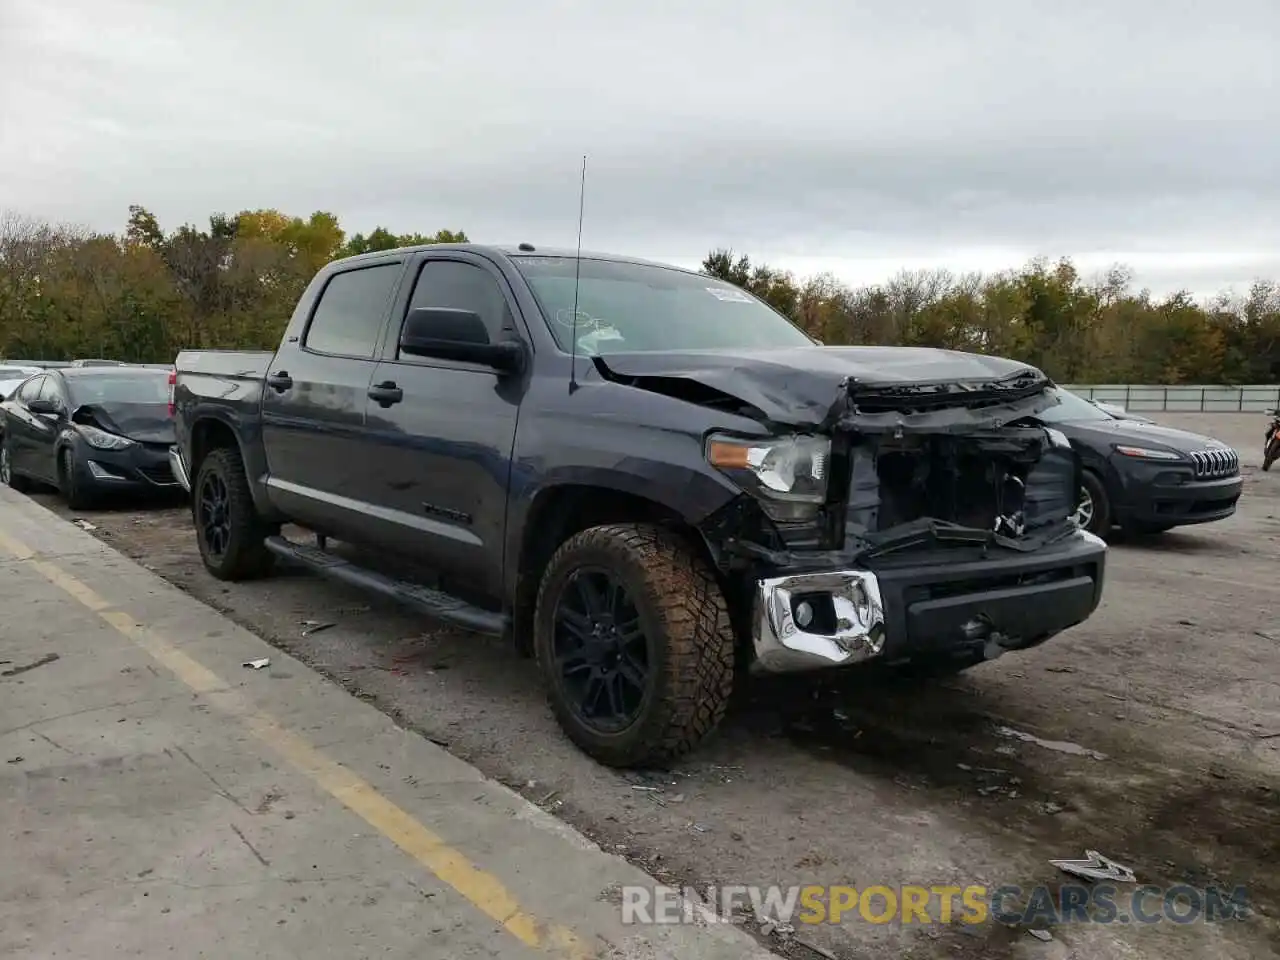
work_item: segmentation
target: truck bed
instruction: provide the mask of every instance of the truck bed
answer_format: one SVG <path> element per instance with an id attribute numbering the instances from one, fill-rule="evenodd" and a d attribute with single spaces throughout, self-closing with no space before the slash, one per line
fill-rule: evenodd
<path id="1" fill-rule="evenodd" d="M 175 359 L 177 412 L 179 445 L 185 445 L 189 440 L 190 423 L 199 417 L 201 409 L 206 402 L 222 408 L 229 422 L 254 422 L 260 415 L 265 379 L 275 354 L 270 351 L 201 350 L 180 352 Z M 183 449 L 184 457 L 190 454 L 190 449 Z"/>
<path id="2" fill-rule="evenodd" d="M 200 376 L 205 375 L 232 380 L 254 379 L 261 381 L 265 376 L 274 355 L 274 351 L 194 350 L 179 352 L 173 364 L 180 374 Z"/>

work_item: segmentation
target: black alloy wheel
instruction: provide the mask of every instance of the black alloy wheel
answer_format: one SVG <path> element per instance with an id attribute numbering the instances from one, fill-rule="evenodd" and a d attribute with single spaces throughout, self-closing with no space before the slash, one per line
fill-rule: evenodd
<path id="1" fill-rule="evenodd" d="M 220 559 L 226 554 L 231 539 L 230 499 L 225 481 L 217 472 L 210 471 L 206 474 L 200 487 L 197 510 L 197 522 L 203 535 L 203 541 L 211 558 Z"/>
<path id="2" fill-rule="evenodd" d="M 209 453 L 201 462 L 194 478 L 191 510 L 201 556 L 207 570 L 218 579 L 229 581 L 252 579 L 266 575 L 273 566 L 274 555 L 265 546 L 266 538 L 279 532 L 279 524 L 265 523 L 256 510 L 244 466 L 236 449 L 218 448 Z"/>
<path id="3" fill-rule="evenodd" d="M 582 723 L 602 733 L 615 733 L 631 725 L 640 714 L 650 687 L 651 646 L 643 629 L 639 611 L 627 588 L 614 573 L 601 568 L 581 567 L 565 582 L 555 605 L 553 648 L 557 675 L 567 703 Z"/>

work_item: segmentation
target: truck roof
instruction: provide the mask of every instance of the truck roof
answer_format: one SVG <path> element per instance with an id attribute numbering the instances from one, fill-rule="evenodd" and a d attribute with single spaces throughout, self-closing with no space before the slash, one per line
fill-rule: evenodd
<path id="1" fill-rule="evenodd" d="M 445 243 L 441 244 L 424 244 L 370 252 L 332 261 L 328 266 L 374 260 L 396 255 L 426 251 L 460 251 L 509 257 L 539 257 L 572 259 L 580 255 L 577 250 L 569 248 L 537 247 L 527 243 L 518 245 L 467 243 Z M 604 252 L 582 250 L 581 258 L 664 268 L 697 275 L 697 271 L 666 263 Z"/>

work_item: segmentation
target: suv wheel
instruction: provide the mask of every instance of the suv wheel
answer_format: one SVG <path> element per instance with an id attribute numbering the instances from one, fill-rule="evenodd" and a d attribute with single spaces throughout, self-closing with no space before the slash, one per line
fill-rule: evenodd
<path id="1" fill-rule="evenodd" d="M 606 525 L 579 532 L 560 547 L 550 561 L 540 584 L 534 619 L 534 646 L 554 714 L 571 739 L 598 762 L 617 767 L 659 765 L 689 752 L 716 728 L 725 713 L 733 685 L 735 641 L 726 602 L 709 568 L 690 547 L 662 528 L 638 525 Z"/>
<path id="2" fill-rule="evenodd" d="M 246 473 L 237 450 L 218 447 L 201 461 L 193 487 L 192 510 L 199 550 L 205 566 L 214 577 L 228 581 L 251 579 L 266 575 L 272 568 L 274 557 L 265 547 L 265 538 L 276 531 L 261 520 L 254 505 Z"/>
<path id="3" fill-rule="evenodd" d="M 1110 503 L 1103 484 L 1096 474 L 1086 470 L 1082 476 L 1082 484 L 1076 516 L 1079 526 L 1089 532 L 1101 537 L 1110 532 L 1112 523 Z"/>

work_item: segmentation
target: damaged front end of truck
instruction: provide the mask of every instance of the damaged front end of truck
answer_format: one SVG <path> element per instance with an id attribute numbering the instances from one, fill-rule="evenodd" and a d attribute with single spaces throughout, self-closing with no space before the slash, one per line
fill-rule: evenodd
<path id="1" fill-rule="evenodd" d="M 1065 435 L 1039 422 L 1037 415 L 1058 402 L 1049 380 L 1037 369 L 1000 361 L 1018 369 L 997 376 L 882 382 L 850 375 L 828 383 L 824 406 L 817 377 L 771 364 L 627 378 L 632 384 L 748 416 L 768 427 L 769 438 L 714 434 L 706 439 L 706 460 L 744 489 L 745 493 L 702 525 L 727 583 L 741 585 L 757 670 L 779 672 L 836 667 L 868 661 L 951 660 L 974 662 L 1038 644 L 1090 616 L 1100 600 L 1106 544 L 1078 528 L 1075 517 L 1080 486 L 1080 464 Z"/>

